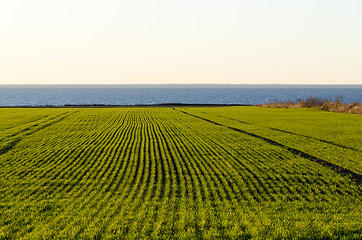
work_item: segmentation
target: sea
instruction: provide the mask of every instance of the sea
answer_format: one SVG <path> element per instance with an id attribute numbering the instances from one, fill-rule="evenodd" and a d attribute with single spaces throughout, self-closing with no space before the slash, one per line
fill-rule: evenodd
<path id="1" fill-rule="evenodd" d="M 296 101 L 296 99 L 304 99 L 312 96 L 332 99 L 341 98 L 346 103 L 350 103 L 356 101 L 362 103 L 362 84 L 358 85 L 259 85 L 242 84 L 240 85 L 224 84 L 168 84 L 162 85 L 151 84 L 147 85 L 0 85 L 0 106 L 51 106 L 86 105 L 146 105 L 169 104 L 173 103 L 182 104 L 200 104 L 251 105 L 282 101 Z"/>

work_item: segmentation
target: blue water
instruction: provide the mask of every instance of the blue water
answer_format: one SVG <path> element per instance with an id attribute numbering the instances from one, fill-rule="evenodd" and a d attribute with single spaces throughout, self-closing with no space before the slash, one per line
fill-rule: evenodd
<path id="1" fill-rule="evenodd" d="M 55 105 L 59 106 L 64 105 L 88 105 L 92 104 L 121 105 L 154 104 L 169 103 L 206 104 L 236 104 L 249 105 L 266 103 L 274 101 L 286 101 L 289 99 L 294 101 L 298 98 L 306 98 L 311 96 L 315 96 L 334 99 L 342 95 L 344 102 L 349 103 L 355 101 L 362 102 L 362 85 L 356 85 L 352 86 L 344 85 L 339 86 L 283 85 L 268 85 L 264 86 L 250 85 L 183 85 L 179 86 L 169 85 L 156 85 L 150 86 L 146 85 L 136 86 L 138 85 L 95 86 L 80 85 L 76 86 L 47 86 L 0 86 L 0 106 L 36 106 Z"/>

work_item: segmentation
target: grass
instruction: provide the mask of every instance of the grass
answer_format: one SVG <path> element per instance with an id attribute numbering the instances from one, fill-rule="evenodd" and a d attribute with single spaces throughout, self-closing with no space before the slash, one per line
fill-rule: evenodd
<path id="1" fill-rule="evenodd" d="M 362 167 L 361 138 L 362 134 L 361 115 L 338 114 L 312 109 L 285 109 L 249 107 L 181 108 L 154 108 L 0 109 L 0 239 L 204 239 L 362 239 L 361 183 Z"/>

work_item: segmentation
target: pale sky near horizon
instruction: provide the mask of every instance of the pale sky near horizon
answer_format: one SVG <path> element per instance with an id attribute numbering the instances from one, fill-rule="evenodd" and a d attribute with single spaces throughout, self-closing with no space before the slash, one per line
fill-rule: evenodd
<path id="1" fill-rule="evenodd" d="M 177 84 L 200 83 L 257 84 L 362 84 L 362 0 L 306 0 L 302 1 L 280 0 L 269 1 L 265 0 L 246 1 L 240 0 L 191 0 L 175 1 L 157 0 L 153 1 L 139 0 L 128 1 L 100 0 L 13 0 L 0 2 L 0 84 L 124 84 L 173 83 Z"/>

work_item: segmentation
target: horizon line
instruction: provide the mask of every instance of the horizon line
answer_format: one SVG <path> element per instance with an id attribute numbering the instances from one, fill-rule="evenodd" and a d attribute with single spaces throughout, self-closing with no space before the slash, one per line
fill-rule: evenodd
<path id="1" fill-rule="evenodd" d="M 8 83 L 0 83 L 0 86 L 8 85 L 362 85 L 362 83 Z"/>

